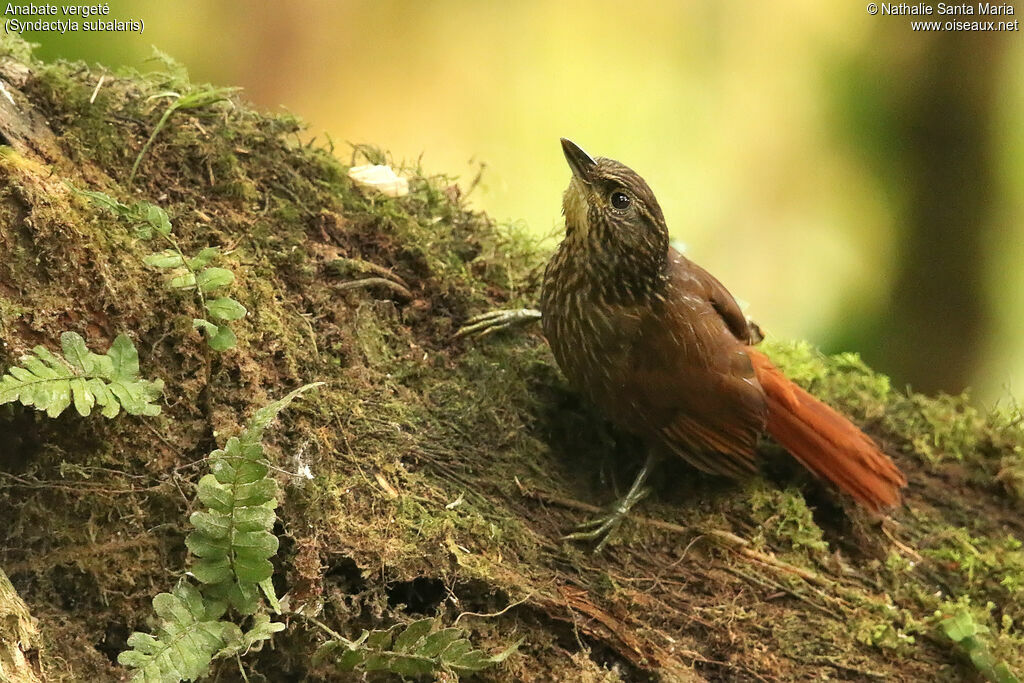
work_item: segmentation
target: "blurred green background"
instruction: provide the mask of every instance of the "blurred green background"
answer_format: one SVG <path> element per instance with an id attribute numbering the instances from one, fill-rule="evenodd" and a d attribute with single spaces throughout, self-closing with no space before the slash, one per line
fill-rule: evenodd
<path id="1" fill-rule="evenodd" d="M 245 87 L 245 96 L 267 111 L 289 110 L 309 122 L 311 134 L 384 146 L 399 160 L 421 159 L 427 171 L 459 174 L 467 185 L 484 162 L 484 180 L 471 196 L 476 206 L 554 243 L 560 226 L 560 197 L 569 177 L 557 140 L 569 136 L 593 154 L 621 159 L 646 177 L 661 201 L 671 230 L 690 256 L 717 275 L 771 335 L 809 339 L 829 351 L 856 350 L 901 386 L 956 392 L 969 385 L 985 404 L 1024 390 L 1024 51 L 1020 32 L 913 32 L 907 16 L 870 16 L 864 4 L 785 0 L 769 3 L 694 0 L 689 2 L 381 1 L 138 0 L 112 3 L 108 19 L 142 19 L 146 27 L 141 34 L 27 34 L 42 55 L 145 68 L 154 45 L 186 64 L 195 80 Z"/>

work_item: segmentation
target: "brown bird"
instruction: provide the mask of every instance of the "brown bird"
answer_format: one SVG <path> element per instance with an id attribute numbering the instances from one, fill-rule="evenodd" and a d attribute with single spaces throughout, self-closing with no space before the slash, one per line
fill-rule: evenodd
<path id="1" fill-rule="evenodd" d="M 562 148 L 574 175 L 562 201 L 567 234 L 544 272 L 540 320 L 555 357 L 571 385 L 587 397 L 616 425 L 643 438 L 650 456 L 626 496 L 607 515 L 583 526 L 588 529 L 567 536 L 574 539 L 601 539 L 600 548 L 633 505 L 645 495 L 644 482 L 657 458 L 680 457 L 702 471 L 737 478 L 757 470 L 756 440 L 766 430 L 810 471 L 834 484 L 873 512 L 899 504 L 906 478 L 874 442 L 847 419 L 786 378 L 763 353 L 751 347 L 759 338 L 730 293 L 716 278 L 671 247 L 664 215 L 650 187 L 637 173 L 615 160 L 591 157 L 570 140 L 562 139 Z M 523 319 L 537 318 L 536 310 L 519 313 Z"/>

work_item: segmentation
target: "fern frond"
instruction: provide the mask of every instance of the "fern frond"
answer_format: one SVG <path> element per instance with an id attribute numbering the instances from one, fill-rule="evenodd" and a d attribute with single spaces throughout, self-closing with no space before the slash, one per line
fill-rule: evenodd
<path id="1" fill-rule="evenodd" d="M 966 605 L 959 605 L 954 613 L 950 615 L 944 614 L 940 609 L 935 615 L 944 634 L 966 654 L 977 670 L 988 680 L 997 683 L 1021 683 L 1010 669 L 1006 662 L 997 660 L 988 647 L 985 637 L 990 631 L 988 627 L 978 622 Z"/>
<path id="2" fill-rule="evenodd" d="M 227 647 L 215 654 L 216 659 L 238 655 L 244 655 L 249 652 L 261 650 L 264 642 L 272 638 L 273 634 L 284 630 L 285 624 L 281 622 L 272 622 L 267 614 L 260 613 L 254 617 L 252 626 L 241 635 L 240 639 L 231 643 Z"/>
<path id="3" fill-rule="evenodd" d="M 129 414 L 151 416 L 160 413 L 160 406 L 153 402 L 162 394 L 163 382 L 139 379 L 138 352 L 127 335 L 118 335 L 105 356 L 89 352 L 83 337 L 73 332 L 65 332 L 61 337 L 63 356 L 56 355 L 42 346 L 35 347 L 30 355 L 21 357 L 21 365 L 12 367 L 0 379 L 0 404 L 16 401 L 46 412 L 50 418 L 58 417 L 72 402 L 79 415 L 88 416 L 95 406 L 100 406 L 102 415 L 113 418 L 123 409 Z"/>
<path id="4" fill-rule="evenodd" d="M 332 658 L 340 671 L 385 671 L 405 676 L 423 676 L 442 671 L 464 674 L 476 672 L 503 661 L 519 648 L 521 640 L 496 655 L 489 655 L 473 647 L 462 629 L 455 627 L 434 629 L 439 625 L 439 620 L 429 618 L 413 622 L 407 626 L 397 625 L 387 630 L 365 631 L 354 642 L 343 639 L 330 640 L 320 646 L 314 656 L 314 664 Z"/>
<path id="5" fill-rule="evenodd" d="M 141 239 L 147 240 L 152 238 L 155 233 L 167 238 L 172 230 L 168 214 L 161 208 L 148 202 L 137 202 L 131 205 L 127 205 L 117 200 L 104 192 L 83 190 L 66 181 L 67 186 L 75 193 L 88 199 L 95 204 L 112 212 L 117 216 L 130 222 L 136 231 L 136 236 Z"/>
<path id="6" fill-rule="evenodd" d="M 269 560 L 277 551 L 278 539 L 270 532 L 277 517 L 275 513 L 277 488 L 275 481 L 267 476 L 269 471 L 259 445 L 244 448 L 237 437 L 231 437 L 223 450 L 214 451 L 210 457 L 212 473 L 203 476 L 198 485 L 198 497 L 208 510 L 194 512 L 189 520 L 196 529 L 186 537 L 186 546 L 198 558 L 191 571 L 206 587 L 205 593 L 228 601 L 242 614 L 252 614 L 260 605 L 258 585 L 271 577 L 274 568 Z"/>
<path id="7" fill-rule="evenodd" d="M 241 642 L 243 638 L 241 630 L 233 623 L 220 620 L 226 608 L 225 603 L 205 600 L 198 589 L 183 579 L 170 593 L 162 593 L 153 598 L 153 607 L 161 621 L 154 635 L 135 631 L 127 640 L 131 649 L 120 653 L 117 662 L 134 669 L 132 680 L 148 683 L 176 682 L 182 680 L 195 680 L 206 673 L 212 659 L 216 654 Z"/>
<path id="8" fill-rule="evenodd" d="M 186 256 L 172 233 L 172 227 L 166 211 L 154 204 L 143 202 L 127 205 L 102 192 L 82 190 L 67 182 L 73 191 L 131 223 L 139 239 L 148 240 L 158 234 L 170 248 L 149 254 L 142 260 L 147 265 L 169 271 L 166 277 L 167 286 L 171 289 L 192 292 L 207 318 L 193 318 L 193 328 L 201 331 L 210 348 L 216 351 L 225 351 L 237 345 L 237 336 L 228 323 L 243 318 L 248 312 L 242 304 L 228 296 L 220 296 L 211 300 L 206 297 L 232 284 L 235 277 L 233 271 L 209 265 L 221 252 L 217 247 L 206 247 L 193 257 Z M 206 102 L 201 98 L 189 102 Z"/>
<path id="9" fill-rule="evenodd" d="M 269 559 L 277 550 L 278 540 L 271 532 L 275 520 L 276 484 L 271 478 L 261 442 L 264 432 L 276 415 L 300 394 L 323 383 L 314 383 L 298 388 L 282 398 L 256 411 L 243 434 L 230 439 L 223 450 L 214 451 L 210 457 L 211 473 L 200 479 L 198 497 L 208 508 L 193 514 L 190 519 L 195 528 L 185 542 L 197 559 L 191 570 L 200 583 L 198 587 L 183 578 L 171 593 L 161 593 L 152 602 L 161 621 L 154 635 L 137 632 L 128 638 L 129 649 L 117 656 L 121 664 L 135 669 L 132 680 L 153 683 L 196 679 L 206 673 L 213 659 L 240 655 L 257 648 L 286 626 L 281 622 L 272 622 L 266 613 L 256 613 L 260 607 L 259 591 L 263 590 L 272 609 L 281 611 L 270 580 L 273 570 Z M 221 619 L 229 604 L 242 614 L 254 614 L 251 627 L 244 632 L 232 622 Z"/>
<path id="10" fill-rule="evenodd" d="M 263 433 L 275 416 L 304 391 L 321 383 L 304 386 L 257 411 L 243 434 L 229 439 L 224 448 L 214 451 L 209 458 L 211 472 L 200 479 L 197 496 L 207 508 L 191 514 L 190 521 L 195 528 L 186 538 L 186 546 L 198 558 L 190 571 L 204 585 L 203 594 L 226 601 L 242 614 L 253 614 L 259 609 L 261 589 L 275 612 L 280 611 L 271 581 L 273 566 L 269 559 L 277 552 L 278 540 L 272 531 L 276 518 L 277 484 L 269 475 L 269 464 L 264 455 L 262 443 Z"/>

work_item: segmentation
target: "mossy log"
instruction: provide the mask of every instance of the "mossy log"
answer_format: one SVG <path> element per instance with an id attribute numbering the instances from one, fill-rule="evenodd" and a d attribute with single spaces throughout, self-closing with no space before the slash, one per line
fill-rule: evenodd
<path id="1" fill-rule="evenodd" d="M 535 305 L 546 250 L 469 208 L 457 183 L 407 167 L 410 194 L 394 199 L 355 187 L 332 148 L 307 139 L 295 118 L 255 113 L 237 98 L 175 113 L 153 139 L 130 185 L 129 173 L 169 102 L 155 94 L 199 92 L 173 64 L 148 74 L 34 60 L 25 44 L 4 37 L 0 55 L 0 370 L 38 344 L 57 351 L 62 331 L 79 332 L 93 349 L 106 349 L 120 332 L 129 334 L 140 351 L 142 376 L 165 383 L 160 416 L 81 417 L 71 409 L 55 420 L 21 405 L 0 405 L 0 565 L 39 622 L 38 664 L 45 680 L 119 680 L 126 675 L 114 662 L 132 630 L 146 630 L 152 596 L 170 588 L 187 567 L 184 535 L 204 457 L 240 428 L 254 409 L 309 381 L 327 384 L 287 411 L 268 438 L 281 484 L 275 583 L 289 604 L 348 636 L 433 614 L 470 628 L 475 645 L 493 652 L 524 636 L 520 653 L 482 675 L 483 680 L 946 680 L 975 676 L 978 649 L 1017 672 L 1024 670 L 1023 431 L 1019 410 L 980 412 L 964 397 L 927 397 L 897 389 L 850 354 L 826 358 L 806 344 L 767 341 L 766 350 L 794 379 L 851 416 L 884 445 L 910 479 L 905 506 L 880 523 L 792 464 L 774 444 L 763 443 L 764 475 L 739 484 L 699 474 L 680 462 L 662 470 L 657 489 L 600 556 L 560 537 L 612 498 L 640 462 L 635 442 L 611 430 L 566 387 L 538 330 L 453 341 L 457 325 L 490 308 Z M 185 252 L 218 245 L 235 279 L 231 292 L 249 313 L 235 324 L 236 347 L 212 353 L 193 324 L 197 305 L 142 261 L 155 247 L 71 187 L 157 204 L 168 212 Z M 321 631 L 295 617 L 269 648 L 246 657 L 246 667 L 270 680 L 334 679 L 329 665 L 310 665 Z M 942 626 L 955 616 L 989 629 L 957 646 Z M 385 161 L 377 150 L 357 146 L 351 157 Z M 217 671 L 223 681 L 239 675 L 234 661 Z M 10 632 L 0 629 L 0 648 L 10 648 Z"/>

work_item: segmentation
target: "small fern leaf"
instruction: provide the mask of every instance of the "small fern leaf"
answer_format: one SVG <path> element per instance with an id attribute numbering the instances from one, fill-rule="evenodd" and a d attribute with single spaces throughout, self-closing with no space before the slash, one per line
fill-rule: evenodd
<path id="1" fill-rule="evenodd" d="M 164 210 L 157 206 L 147 202 L 138 202 L 129 206 L 100 191 L 82 190 L 67 182 L 68 187 L 77 194 L 87 198 L 97 205 L 110 211 L 120 218 L 129 220 L 133 223 L 136 230 L 136 235 L 141 239 L 151 239 L 154 231 L 164 236 L 170 235 L 171 227 L 169 218 Z"/>
<path id="2" fill-rule="evenodd" d="M 258 585 L 264 595 L 270 607 L 275 614 L 280 614 L 282 609 L 279 599 L 278 599 L 270 577 L 258 583 Z"/>
<path id="3" fill-rule="evenodd" d="M 340 671 L 385 671 L 409 677 L 423 676 L 443 671 L 463 674 L 477 672 L 503 661 L 519 648 L 522 639 L 495 656 L 473 648 L 464 631 L 455 627 L 435 629 L 439 622 L 435 619 L 423 619 L 403 627 L 399 625 L 389 629 L 365 632 L 355 641 L 340 639 L 329 641 L 320 646 L 314 656 L 314 664 L 331 658 Z"/>
<path id="4" fill-rule="evenodd" d="M 219 620 L 224 611 L 224 603 L 204 602 L 203 597 L 196 587 L 183 580 L 169 593 L 161 593 L 154 598 L 153 606 L 160 620 L 155 635 L 135 632 L 128 639 L 129 649 L 119 654 L 118 660 L 122 665 L 135 669 L 131 680 L 149 683 L 195 680 L 205 674 L 213 657 L 219 652 L 241 642 L 244 635 L 234 623 Z"/>
<path id="5" fill-rule="evenodd" d="M 161 207 L 147 202 L 139 202 L 131 207 L 134 214 L 133 217 L 138 224 L 136 228 L 140 237 L 146 235 L 151 230 L 165 237 L 170 235 L 172 228 L 168 215 Z"/>
<path id="6" fill-rule="evenodd" d="M 120 216 L 124 217 L 130 214 L 130 207 L 120 202 L 104 192 L 96 191 L 81 190 L 71 183 L 66 181 L 66 185 L 75 193 L 88 199 L 98 206 L 102 207 Z"/>
<path id="7" fill-rule="evenodd" d="M 123 334 L 117 337 L 106 355 L 99 355 L 89 351 L 83 338 L 75 332 L 66 332 L 61 336 L 62 358 L 42 346 L 34 347 L 32 354 L 21 357 L 21 365 L 12 367 L 0 379 L 0 404 L 16 401 L 46 412 L 49 417 L 56 418 L 71 404 L 81 416 L 88 416 L 94 407 L 100 406 L 102 415 L 113 418 L 123 409 L 130 414 L 151 416 L 160 413 L 160 406 L 154 403 L 162 393 L 162 380 L 150 381 L 139 378 L 138 353 L 129 338 Z"/>
<path id="8" fill-rule="evenodd" d="M 187 263 L 190 270 L 197 271 L 208 265 L 216 257 L 221 253 L 219 247 L 206 247 L 193 257 L 187 258 Z"/>
<path id="9" fill-rule="evenodd" d="M 274 633 L 284 630 L 286 624 L 279 622 L 272 622 L 267 614 L 256 614 L 253 620 L 252 626 L 241 635 L 240 639 L 217 653 L 215 657 L 220 658 L 238 655 L 244 655 L 250 651 L 257 651 L 261 650 L 264 642 L 270 640 Z"/>
<path id="10" fill-rule="evenodd" d="M 245 444 L 252 444 L 261 442 L 264 431 L 281 411 L 285 408 L 296 398 L 309 389 L 323 385 L 323 382 L 315 382 L 299 387 L 280 399 L 265 406 L 256 411 L 250 420 L 249 424 L 241 439 Z"/>
<path id="11" fill-rule="evenodd" d="M 167 249 L 160 252 L 156 252 L 148 255 L 142 261 L 148 265 L 159 268 L 178 268 L 184 266 L 185 261 L 181 253 L 174 249 Z"/>
<path id="12" fill-rule="evenodd" d="M 215 332 L 211 335 L 207 335 L 207 342 L 211 349 L 215 351 L 222 352 L 232 348 L 237 344 L 237 337 L 234 331 L 225 324 L 215 326 Z"/>
<path id="13" fill-rule="evenodd" d="M 425 638 L 419 648 L 422 655 L 429 657 L 435 657 L 439 655 L 456 641 L 463 637 L 463 631 L 458 628 L 451 627 L 442 629 L 434 632 Z"/>
<path id="14" fill-rule="evenodd" d="M 276 516 L 273 511 L 277 489 L 274 480 L 268 477 L 268 469 L 262 462 L 247 460 L 237 437 L 232 437 L 224 449 L 210 455 L 216 474 L 207 474 L 199 482 L 198 497 L 208 510 L 194 512 L 190 519 L 196 530 L 187 536 L 186 545 L 197 559 L 191 571 L 207 588 L 207 592 L 227 600 L 242 614 L 253 614 L 259 607 L 258 584 L 272 576 L 273 566 L 269 560 L 277 551 L 278 539 L 271 532 Z M 263 456 L 260 448 L 255 457 Z"/>
<path id="15" fill-rule="evenodd" d="M 208 293 L 216 289 L 230 285 L 234 280 L 234 273 L 224 268 L 210 266 L 198 272 L 195 279 L 195 283 L 204 293 Z"/>
<path id="16" fill-rule="evenodd" d="M 417 621 L 410 624 L 396 636 L 393 647 L 396 652 L 408 652 L 413 651 L 420 642 L 432 631 L 435 624 L 435 620 L 427 618 Z"/>
<path id="17" fill-rule="evenodd" d="M 230 297 L 221 297 L 206 302 L 206 307 L 207 311 L 213 319 L 227 321 L 237 320 L 243 318 L 247 312 L 244 306 Z"/>
<path id="18" fill-rule="evenodd" d="M 229 438 L 223 449 L 214 450 L 209 459 L 211 472 L 199 480 L 197 496 L 206 509 L 194 512 L 189 519 L 195 529 L 186 538 L 186 545 L 196 559 L 190 570 L 203 585 L 203 593 L 227 602 L 241 614 L 254 614 L 260 608 L 262 591 L 272 609 L 279 613 L 280 607 L 272 585 L 273 565 L 270 560 L 277 552 L 279 541 L 272 531 L 276 518 L 277 484 L 269 475 L 269 464 L 265 458 L 261 440 L 266 428 L 278 413 L 303 392 L 318 384 L 311 384 L 299 388 L 256 412 L 241 436 Z"/>

